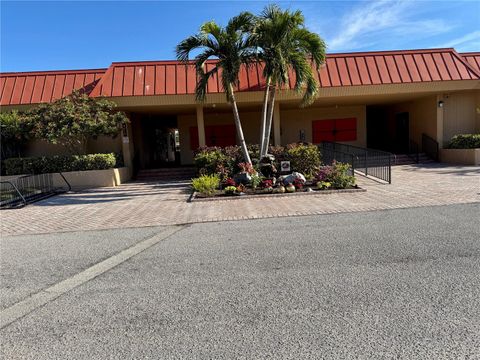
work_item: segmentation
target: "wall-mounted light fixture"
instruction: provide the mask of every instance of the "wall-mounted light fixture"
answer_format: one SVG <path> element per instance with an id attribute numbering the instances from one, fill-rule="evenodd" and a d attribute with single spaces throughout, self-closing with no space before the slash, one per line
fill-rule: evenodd
<path id="1" fill-rule="evenodd" d="M 439 102 L 438 100 L 438 106 L 439 108 L 443 108 L 444 104 L 444 101 L 440 100 Z"/>

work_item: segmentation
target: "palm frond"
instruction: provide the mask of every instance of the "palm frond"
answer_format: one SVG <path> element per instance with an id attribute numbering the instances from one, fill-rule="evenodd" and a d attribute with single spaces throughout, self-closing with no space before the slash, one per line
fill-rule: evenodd
<path id="1" fill-rule="evenodd" d="M 188 61 L 190 52 L 198 48 L 203 47 L 205 42 L 205 38 L 199 35 L 195 35 L 187 38 L 180 42 L 176 47 L 176 56 L 178 60 L 184 62 Z"/>
<path id="2" fill-rule="evenodd" d="M 197 83 L 195 92 L 196 94 L 196 100 L 199 101 L 204 101 L 206 97 L 208 84 L 208 80 L 215 74 L 218 72 L 218 67 L 216 66 L 211 70 L 207 72 L 206 72 L 201 68 L 197 68 Z"/>
<path id="3" fill-rule="evenodd" d="M 239 31 L 246 33 L 252 30 L 255 23 L 255 16 L 249 12 L 241 12 L 240 14 L 230 19 L 225 29 L 227 33 L 231 34 L 231 35 Z"/>

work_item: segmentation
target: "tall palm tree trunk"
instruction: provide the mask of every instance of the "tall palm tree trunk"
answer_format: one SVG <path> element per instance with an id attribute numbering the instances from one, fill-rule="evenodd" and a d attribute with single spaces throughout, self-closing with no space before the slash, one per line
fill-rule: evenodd
<path id="1" fill-rule="evenodd" d="M 273 119 L 274 108 L 276 91 L 276 87 L 273 87 L 272 92 L 271 90 L 269 105 L 268 104 L 267 121 L 265 131 L 263 144 L 264 144 L 262 157 L 267 155 L 268 151 L 269 143 L 271 130 Z"/>
<path id="2" fill-rule="evenodd" d="M 269 77 L 266 82 L 266 86 L 264 96 L 264 100 L 262 110 L 262 118 L 261 122 L 260 139 L 259 143 L 260 149 L 259 147 L 260 153 L 260 161 L 264 153 L 264 147 L 265 143 L 264 142 L 265 134 L 267 119 L 267 115 L 269 99 L 269 93 L 270 83 L 271 81 Z"/>
<path id="3" fill-rule="evenodd" d="M 234 116 L 234 120 L 238 137 L 240 142 L 241 149 L 246 163 L 251 163 L 251 160 L 249 155 L 247 146 L 245 141 L 242 127 L 236 101 L 234 94 L 233 88 L 232 84 L 229 84 L 228 87 L 229 97 L 232 107 Z"/>

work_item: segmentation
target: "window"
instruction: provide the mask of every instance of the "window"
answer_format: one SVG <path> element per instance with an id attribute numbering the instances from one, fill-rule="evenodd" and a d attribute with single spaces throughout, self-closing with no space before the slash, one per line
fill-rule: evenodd
<path id="1" fill-rule="evenodd" d="M 236 144 L 236 132 L 235 125 L 234 124 L 230 125 L 216 125 L 206 126 L 205 128 L 206 146 L 213 146 L 224 147 L 231 146 Z M 190 142 L 191 150 L 195 150 L 199 147 L 198 136 L 198 127 L 190 127 Z"/>
<path id="2" fill-rule="evenodd" d="M 313 143 L 319 143 L 323 141 L 355 141 L 357 138 L 357 123 L 356 118 L 348 118 L 344 119 L 339 119 L 317 120 L 312 122 L 312 139 Z"/>

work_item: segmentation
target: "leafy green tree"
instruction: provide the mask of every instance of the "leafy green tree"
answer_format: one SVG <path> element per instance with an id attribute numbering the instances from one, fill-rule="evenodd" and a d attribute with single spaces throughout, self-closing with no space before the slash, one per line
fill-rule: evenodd
<path id="1" fill-rule="evenodd" d="M 202 25 L 198 34 L 188 37 L 177 45 L 176 49 L 177 59 L 186 63 L 188 62 L 190 53 L 195 50 L 202 50 L 194 59 L 195 66 L 198 79 L 196 89 L 196 98 L 200 101 L 204 101 L 206 96 L 208 80 L 215 74 L 219 74 L 226 96 L 232 107 L 237 134 L 240 142 L 242 153 L 246 162 L 251 163 L 244 136 L 233 87 L 239 84 L 239 72 L 242 65 L 249 65 L 252 61 L 252 49 L 248 40 L 248 36 L 254 24 L 254 16 L 247 12 L 243 12 L 237 16 L 232 18 L 228 23 L 226 27 L 221 27 L 213 21 L 207 22 Z M 213 69 L 206 71 L 204 66 L 206 61 L 212 58 L 218 59 Z"/>
<path id="2" fill-rule="evenodd" d="M 109 100 L 102 98 L 92 98 L 85 94 L 75 90 L 71 95 L 57 100 L 51 103 L 41 104 L 32 109 L 28 114 L 32 127 L 32 132 L 36 138 L 42 139 L 53 144 L 58 144 L 66 148 L 70 154 L 85 153 L 88 138 L 96 138 L 99 136 L 108 136 L 115 137 L 119 134 L 122 124 L 128 123 L 128 119 L 124 112 L 116 110 L 116 104 Z"/>
<path id="3" fill-rule="evenodd" d="M 295 73 L 295 90 L 304 92 L 301 106 L 307 106 L 313 102 L 318 91 L 318 83 L 313 73 L 312 64 L 317 70 L 325 60 L 326 45 L 319 35 L 310 31 L 306 28 L 303 14 L 299 11 L 283 10 L 276 5 L 269 5 L 263 11 L 257 20 L 250 37 L 250 42 L 257 50 L 258 60 L 264 63 L 263 74 L 266 80 L 266 86 L 263 104 L 260 137 L 260 159 L 268 152 L 276 90 L 289 83 L 289 69 Z"/>
<path id="4" fill-rule="evenodd" d="M 17 111 L 10 112 L 0 112 L 0 130 L 1 152 L 1 160 L 12 157 L 18 157 L 22 155 L 23 146 L 24 146 L 29 137 L 31 129 L 30 123 L 25 115 Z"/>

